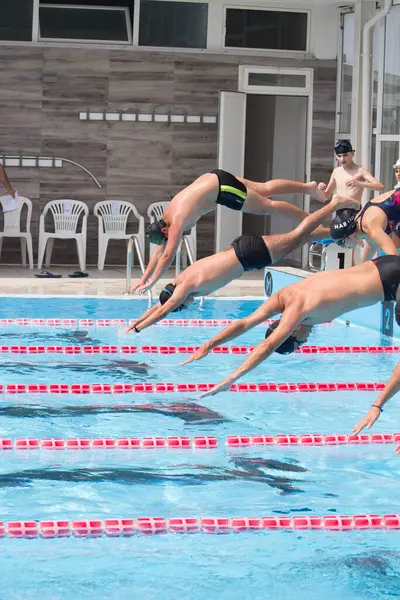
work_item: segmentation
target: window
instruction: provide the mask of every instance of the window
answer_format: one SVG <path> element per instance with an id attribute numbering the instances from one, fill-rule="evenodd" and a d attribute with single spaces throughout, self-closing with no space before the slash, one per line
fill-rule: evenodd
<path id="1" fill-rule="evenodd" d="M 68 40 L 88 42 L 94 42 L 98 41 L 116 43 L 130 43 L 132 38 L 129 7 L 98 6 L 63 4 L 47 4 L 41 3 L 39 10 L 40 40 Z"/>
<path id="2" fill-rule="evenodd" d="M 391 134 L 400 134 L 400 70 L 399 63 L 400 41 L 399 35 L 400 21 L 400 5 L 392 8 L 386 19 L 385 50 L 384 74 L 383 110 L 382 129 L 382 133 Z"/>
<path id="3" fill-rule="evenodd" d="M 307 44 L 308 13 L 304 12 L 278 11 L 248 9 L 226 8 L 225 47 L 297 51 L 306 51 Z"/>
<path id="4" fill-rule="evenodd" d="M 352 93 L 354 54 L 354 39 L 355 17 L 353 12 L 342 14 L 341 33 L 342 31 L 341 48 L 340 81 L 340 95 L 339 118 L 339 132 L 350 134 L 351 129 L 351 115 Z"/>
<path id="5" fill-rule="evenodd" d="M 0 0 L 0 39 L 11 41 L 32 41 L 32 36 L 33 4 L 33 0 Z"/>
<path id="6" fill-rule="evenodd" d="M 157 46 L 183 48 L 206 48 L 207 42 L 208 4 L 195 2 L 183 2 L 156 0 L 141 0 L 140 9 L 139 32 L 139 46 Z"/>

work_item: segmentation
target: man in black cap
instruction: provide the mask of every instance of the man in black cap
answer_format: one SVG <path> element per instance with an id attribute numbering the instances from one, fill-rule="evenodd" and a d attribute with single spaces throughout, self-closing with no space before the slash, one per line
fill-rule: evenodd
<path id="1" fill-rule="evenodd" d="M 383 192 L 385 186 L 377 180 L 370 172 L 353 161 L 354 153 L 350 140 L 344 139 L 340 139 L 335 144 L 334 149 L 338 165 L 332 172 L 328 186 L 324 183 L 319 183 L 318 187 L 327 201 L 335 191 L 340 197 L 357 200 L 361 209 L 361 202 L 363 190 L 366 189 Z"/>

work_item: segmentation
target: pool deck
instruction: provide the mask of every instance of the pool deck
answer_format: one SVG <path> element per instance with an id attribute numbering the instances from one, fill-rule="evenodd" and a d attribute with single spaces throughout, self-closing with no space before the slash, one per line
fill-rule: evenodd
<path id="1" fill-rule="evenodd" d="M 17 266 L 0 266 L 0 295 L 14 295 L 51 296 L 64 295 L 78 296 L 119 297 L 123 296 L 125 289 L 125 281 L 126 271 L 124 267 L 109 267 L 101 271 L 89 266 L 86 270 L 90 277 L 75 279 L 67 276 L 74 271 L 79 267 L 69 266 L 55 266 L 48 269 L 54 274 L 63 274 L 62 279 L 40 279 L 35 277 L 34 273 L 40 273 L 37 269 L 30 270 L 26 268 Z M 236 296 L 240 297 L 251 296 L 264 296 L 264 271 L 246 272 L 240 279 L 232 282 L 212 295 L 222 297 Z M 166 283 L 170 282 L 175 277 L 175 270 L 170 270 L 167 277 L 161 279 L 154 289 L 154 296 L 158 293 Z M 279 267 L 280 271 L 290 274 L 301 276 L 306 276 L 311 273 L 290 267 Z M 139 270 L 134 269 L 132 275 L 132 282 L 140 276 Z"/>

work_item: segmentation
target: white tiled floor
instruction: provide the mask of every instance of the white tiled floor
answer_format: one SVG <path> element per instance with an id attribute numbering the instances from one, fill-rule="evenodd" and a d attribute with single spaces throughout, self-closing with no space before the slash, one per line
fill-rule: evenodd
<path id="1" fill-rule="evenodd" d="M 34 275 L 38 270 L 31 271 L 22 267 L 0 266 L 0 295 L 17 295 L 21 294 L 42 295 L 122 296 L 125 292 L 126 272 L 124 267 L 110 267 L 100 271 L 93 267 L 88 267 L 86 271 L 90 277 L 78 279 L 69 278 L 67 273 L 72 273 L 76 268 L 68 267 L 52 266 L 49 270 L 54 274 L 62 274 L 62 279 L 38 279 Z M 245 273 L 240 279 L 232 282 L 214 294 L 216 296 L 264 296 L 263 270 Z M 156 295 L 165 284 L 174 278 L 175 273 L 172 269 L 166 277 L 160 280 L 159 284 L 155 286 L 154 294 Z M 304 276 L 310 273 L 288 267 L 284 267 L 283 271 Z M 133 270 L 132 281 L 140 276 L 139 270 Z"/>

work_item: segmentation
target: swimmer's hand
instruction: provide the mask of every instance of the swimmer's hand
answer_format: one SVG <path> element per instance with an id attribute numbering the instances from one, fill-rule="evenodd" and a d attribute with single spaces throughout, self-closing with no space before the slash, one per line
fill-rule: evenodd
<path id="1" fill-rule="evenodd" d="M 212 347 L 208 344 L 210 343 L 205 343 L 194 352 L 189 358 L 179 365 L 179 366 L 183 366 L 193 361 L 196 361 L 201 359 L 208 355 Z"/>
<path id="2" fill-rule="evenodd" d="M 152 289 L 152 288 L 154 284 L 148 283 L 147 283 L 137 288 L 137 292 L 139 295 L 143 295 Z"/>
<path id="3" fill-rule="evenodd" d="M 141 279 L 135 284 L 132 284 L 130 292 L 130 294 L 134 294 L 139 288 L 143 287 L 146 283 L 147 282 Z"/>
<path id="4" fill-rule="evenodd" d="M 396 454 L 400 454 L 400 445 L 395 448 L 395 452 Z"/>
<path id="5" fill-rule="evenodd" d="M 359 433 L 365 428 L 370 429 L 378 419 L 380 417 L 381 411 L 377 406 L 372 406 L 365 417 L 364 417 L 358 422 L 356 426 L 353 427 L 353 433 L 357 435 Z M 397 448 L 396 451 L 397 453 Z"/>
<path id="6" fill-rule="evenodd" d="M 317 187 L 319 188 L 317 189 L 323 192 L 326 190 L 327 186 L 324 182 L 320 182 Z"/>
<path id="7" fill-rule="evenodd" d="M 135 327 L 136 325 L 136 320 L 129 325 L 129 327 L 122 331 L 122 334 L 126 334 L 134 332 L 139 333 L 139 331 L 136 331 Z"/>
<path id="8" fill-rule="evenodd" d="M 209 396 L 213 396 L 221 392 L 229 390 L 233 382 L 231 378 L 228 378 L 217 384 L 210 390 L 204 393 L 200 396 L 200 398 L 204 398 Z"/>

